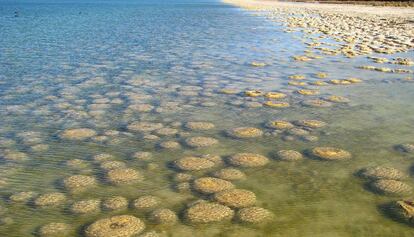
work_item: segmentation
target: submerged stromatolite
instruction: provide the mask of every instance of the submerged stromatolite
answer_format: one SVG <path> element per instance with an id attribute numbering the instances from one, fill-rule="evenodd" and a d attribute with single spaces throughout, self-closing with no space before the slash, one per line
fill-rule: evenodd
<path id="1" fill-rule="evenodd" d="M 145 229 L 145 225 L 143 221 L 136 217 L 131 215 L 120 215 L 101 219 L 96 221 L 87 227 L 85 231 L 85 236 L 88 237 L 131 237 L 136 235 L 140 233 Z"/>
<path id="2" fill-rule="evenodd" d="M 228 207 L 220 204 L 215 203 L 211 203 L 201 202 L 191 206 L 185 211 L 184 215 L 187 221 L 194 224 L 201 223 L 199 224 L 206 223 L 217 222 L 227 220 L 231 220 L 234 215 L 234 211 Z"/>

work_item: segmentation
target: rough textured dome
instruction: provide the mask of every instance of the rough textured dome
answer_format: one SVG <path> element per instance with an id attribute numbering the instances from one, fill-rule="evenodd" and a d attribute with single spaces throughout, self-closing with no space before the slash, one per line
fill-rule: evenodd
<path id="1" fill-rule="evenodd" d="M 218 140 L 210 137 L 203 137 L 200 136 L 196 137 L 192 137 L 185 140 L 186 144 L 187 145 L 194 148 L 206 147 L 214 145 L 218 143 Z"/>
<path id="2" fill-rule="evenodd" d="M 97 212 L 100 210 L 100 205 L 101 203 L 99 199 L 91 199 L 89 200 L 84 200 L 78 201 L 74 203 L 73 204 L 70 209 L 72 213 L 79 214 L 86 214 L 90 213 Z"/>
<path id="3" fill-rule="evenodd" d="M 406 195 L 411 193 L 412 192 L 412 188 L 408 185 L 407 184 L 400 181 L 392 180 L 382 179 L 372 182 L 370 185 L 371 189 L 378 193 L 385 195 Z"/>
<path id="4" fill-rule="evenodd" d="M 164 208 L 160 209 L 155 210 L 149 214 L 149 220 L 157 224 L 175 224 L 177 221 L 177 215 L 172 210 Z"/>
<path id="5" fill-rule="evenodd" d="M 212 168 L 215 164 L 214 162 L 208 159 L 196 157 L 184 157 L 174 162 L 175 167 L 181 170 L 186 171 L 200 170 Z"/>
<path id="6" fill-rule="evenodd" d="M 71 190 L 78 190 L 87 188 L 96 185 L 96 180 L 94 177 L 83 175 L 74 175 L 64 179 L 63 184 L 66 189 Z"/>
<path id="7" fill-rule="evenodd" d="M 66 200 L 66 196 L 62 193 L 55 192 L 53 193 L 49 193 L 41 195 L 37 198 L 35 200 L 35 205 L 40 206 L 56 206 L 61 204 Z"/>
<path id="8" fill-rule="evenodd" d="M 140 233 L 145 229 L 145 224 L 138 218 L 134 216 L 130 215 L 118 215 L 120 216 L 115 216 L 98 220 L 86 228 L 85 233 L 85 237 L 131 237 L 135 236 Z"/>
<path id="9" fill-rule="evenodd" d="M 139 210 L 144 209 L 150 209 L 155 207 L 159 205 L 161 201 L 160 201 L 158 197 L 150 195 L 146 195 L 138 198 L 133 201 L 132 206 Z"/>
<path id="10" fill-rule="evenodd" d="M 246 175 L 241 171 L 237 169 L 233 168 L 224 168 L 213 173 L 213 176 L 221 179 L 230 180 L 238 180 L 245 179 L 246 177 Z"/>
<path id="11" fill-rule="evenodd" d="M 273 120 L 266 123 L 266 127 L 271 128 L 284 130 L 282 129 L 289 129 L 294 127 L 294 125 L 288 121 L 282 120 Z"/>
<path id="12" fill-rule="evenodd" d="M 299 152 L 294 150 L 279 150 L 276 155 L 277 159 L 285 161 L 294 161 L 301 160 L 303 159 L 303 155 Z"/>
<path id="13" fill-rule="evenodd" d="M 232 137 L 239 138 L 252 138 L 259 137 L 263 135 L 263 133 L 260 129 L 252 127 L 238 127 L 240 128 L 235 128 L 229 131 L 228 130 L 228 135 Z"/>
<path id="14" fill-rule="evenodd" d="M 42 237 L 61 237 L 68 236 L 68 235 L 70 231 L 70 225 L 63 223 L 53 222 L 42 226 L 39 230 L 39 236 Z"/>
<path id="15" fill-rule="evenodd" d="M 295 121 L 295 124 L 300 126 L 312 128 L 320 128 L 326 126 L 326 123 L 322 121 L 316 120 L 297 120 L 299 121 Z"/>
<path id="16" fill-rule="evenodd" d="M 270 160 L 266 157 L 262 155 L 251 153 L 238 153 L 228 158 L 228 161 L 231 165 L 243 167 L 258 167 L 266 165 L 269 161 Z"/>
<path id="17" fill-rule="evenodd" d="M 273 215 L 271 212 L 263 208 L 259 207 L 249 207 L 241 209 L 237 213 L 237 219 L 242 222 L 247 223 L 256 224 L 263 223 L 272 219 Z"/>
<path id="18" fill-rule="evenodd" d="M 398 149 L 404 152 L 410 153 L 414 153 L 414 144 L 406 143 L 405 144 L 401 144 L 397 146 Z"/>
<path id="19" fill-rule="evenodd" d="M 124 197 L 120 196 L 114 196 L 104 200 L 102 203 L 103 208 L 106 210 L 119 210 L 127 208 L 128 204 L 128 200 Z"/>
<path id="20" fill-rule="evenodd" d="M 408 177 L 404 173 L 397 169 L 390 167 L 382 167 L 376 166 L 378 167 L 370 167 L 362 169 L 359 173 L 362 177 L 370 179 L 384 179 L 401 180 L 406 178 Z"/>
<path id="21" fill-rule="evenodd" d="M 143 176 L 137 171 L 133 169 L 127 168 L 119 168 L 121 169 L 116 169 L 110 170 L 107 174 L 107 180 L 111 183 L 117 185 L 134 183 L 142 180 Z"/>
<path id="22" fill-rule="evenodd" d="M 203 177 L 197 179 L 193 181 L 193 188 L 197 191 L 202 193 L 209 194 L 219 192 L 225 190 L 234 188 L 234 186 L 231 182 L 221 179 L 210 177 Z"/>
<path id="23" fill-rule="evenodd" d="M 61 138 L 72 140 L 83 140 L 92 137 L 96 135 L 96 133 L 94 130 L 86 128 L 78 128 L 76 129 L 68 129 L 61 133 Z"/>
<path id="24" fill-rule="evenodd" d="M 317 157 L 324 160 L 344 160 L 349 159 L 351 158 L 351 154 L 348 152 L 344 150 L 338 148 L 330 147 L 317 147 L 312 150 L 312 154 Z"/>
<path id="25" fill-rule="evenodd" d="M 128 129 L 132 131 L 143 132 L 148 132 L 153 131 L 159 129 L 163 127 L 163 124 L 159 123 L 143 122 L 134 122 L 129 125 L 128 124 Z"/>
<path id="26" fill-rule="evenodd" d="M 256 195 L 252 192 L 247 190 L 239 189 L 230 189 L 232 190 L 227 190 L 219 192 L 214 194 L 214 200 L 221 204 L 234 208 L 240 208 L 244 207 L 253 206 L 256 202 Z"/>
<path id="27" fill-rule="evenodd" d="M 233 218 L 234 214 L 233 210 L 223 205 L 215 203 L 210 203 L 202 202 L 191 206 L 186 210 L 184 215 L 187 221 L 191 223 L 204 223 L 217 222 L 225 220 L 229 220 Z"/>
<path id="28" fill-rule="evenodd" d="M 188 129 L 193 130 L 207 130 L 212 129 L 216 126 L 212 123 L 208 122 L 189 122 L 184 126 Z"/>

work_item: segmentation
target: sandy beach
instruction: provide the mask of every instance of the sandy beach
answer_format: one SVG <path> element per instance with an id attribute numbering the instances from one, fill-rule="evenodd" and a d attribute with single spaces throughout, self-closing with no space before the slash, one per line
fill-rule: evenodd
<path id="1" fill-rule="evenodd" d="M 263 1 L 249 0 L 224 0 L 224 2 L 254 11 L 267 11 L 266 16 L 275 21 L 285 22 L 289 30 L 301 29 L 309 34 L 318 33 L 322 33 L 331 37 L 337 41 L 344 43 L 342 48 L 336 51 L 332 51 L 328 49 L 320 49 L 332 54 L 343 53 L 345 56 L 352 57 L 359 55 L 366 55 L 374 52 L 378 53 L 391 54 L 399 52 L 405 52 L 414 48 L 413 35 L 414 37 L 414 23 L 412 20 L 414 16 L 414 8 L 388 7 L 366 6 L 359 5 L 337 4 L 302 3 L 294 2 Z M 314 46 L 319 48 L 319 43 L 315 41 Z M 304 62 L 308 58 L 302 58 Z"/>
<path id="2" fill-rule="evenodd" d="M 344 4 L 317 3 L 293 2 L 266 1 L 259 0 L 224 0 L 224 2 L 245 7 L 252 7 L 269 8 L 298 9 L 315 10 L 317 11 L 333 13 L 350 14 L 356 15 L 357 14 L 367 15 L 386 16 L 393 16 L 403 18 L 414 18 L 414 8 L 396 7 L 375 6 Z"/>

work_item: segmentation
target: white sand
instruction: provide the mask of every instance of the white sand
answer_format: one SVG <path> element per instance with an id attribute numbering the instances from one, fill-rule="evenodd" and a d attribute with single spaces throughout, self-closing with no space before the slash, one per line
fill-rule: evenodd
<path id="1" fill-rule="evenodd" d="M 258 0 L 223 0 L 223 2 L 239 6 L 246 7 L 266 7 L 273 8 L 271 7 L 283 8 L 304 9 L 322 11 L 327 11 L 331 13 L 354 14 L 366 14 L 382 16 L 388 16 L 410 18 L 414 21 L 414 8 L 393 7 L 381 6 L 356 5 L 354 4 L 337 4 L 313 3 L 291 2 L 286 2 Z"/>
<path id="2" fill-rule="evenodd" d="M 335 51 L 327 52 L 335 55 L 340 52 L 348 57 L 352 57 L 360 55 L 365 55 L 373 53 L 392 54 L 399 52 L 406 52 L 414 49 L 414 8 L 388 7 L 345 4 L 329 4 L 309 3 L 285 2 L 258 0 L 222 0 L 226 3 L 241 7 L 249 10 L 261 12 L 271 20 L 276 21 L 283 22 L 288 30 L 299 30 L 305 32 L 322 33 L 338 41 L 343 42 L 343 47 Z M 313 40 L 316 45 L 321 44 L 317 40 Z M 317 49 L 326 51 L 328 49 Z"/>

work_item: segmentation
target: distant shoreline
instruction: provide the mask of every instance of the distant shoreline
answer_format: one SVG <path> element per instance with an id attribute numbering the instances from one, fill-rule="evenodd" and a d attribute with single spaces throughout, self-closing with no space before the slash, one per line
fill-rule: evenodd
<path id="1" fill-rule="evenodd" d="M 414 49 L 414 43 L 411 36 L 414 35 L 414 8 L 379 6 L 373 6 L 346 4 L 323 4 L 304 2 L 284 2 L 265 0 L 222 0 L 226 3 L 240 7 L 252 11 L 261 12 L 271 20 L 276 20 L 283 23 L 286 27 L 287 31 L 299 31 L 306 32 L 321 33 L 334 39 L 342 44 L 341 49 L 332 51 L 329 53 L 336 54 L 340 53 L 347 57 L 352 57 L 364 55 L 368 55 L 373 53 L 388 54 L 411 51 Z M 330 51 L 330 49 L 322 48 L 317 42 L 314 47 L 319 50 Z M 299 59 L 308 60 L 306 56 Z"/>
<path id="2" fill-rule="evenodd" d="M 414 7 L 414 1 L 392 1 L 387 0 L 383 1 L 379 0 L 331 0 L 293 0 L 290 2 L 305 2 L 312 3 L 333 4 L 345 4 L 358 5 L 379 6 L 400 7 Z"/>
<path id="3" fill-rule="evenodd" d="M 386 6 L 372 6 L 366 5 L 348 4 L 340 3 L 342 4 L 325 2 L 323 4 L 319 4 L 319 2 L 299 1 L 285 1 L 263 0 L 222 0 L 223 2 L 234 5 L 247 8 L 276 8 L 280 9 L 301 10 L 312 10 L 329 13 L 336 13 L 358 15 L 367 15 L 386 16 L 402 18 L 409 18 L 414 19 L 414 8 L 408 7 Z"/>

